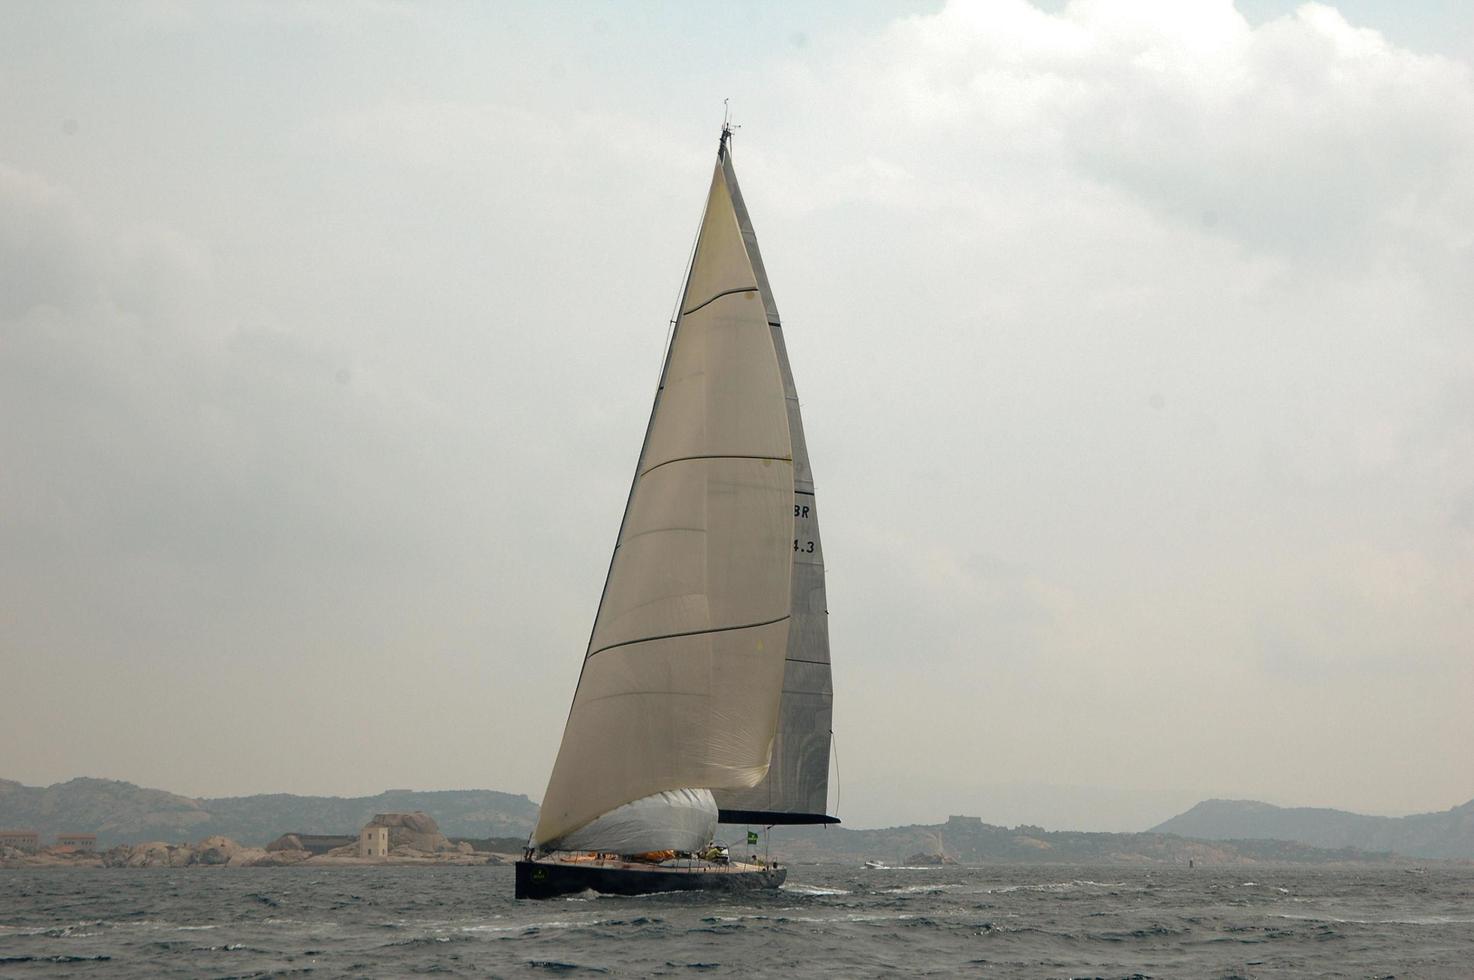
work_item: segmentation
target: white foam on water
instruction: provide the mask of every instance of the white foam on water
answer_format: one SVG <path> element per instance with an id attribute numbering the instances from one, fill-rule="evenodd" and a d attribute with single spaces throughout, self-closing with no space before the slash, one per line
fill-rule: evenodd
<path id="1" fill-rule="evenodd" d="M 1004 894 L 1016 891 L 1032 891 L 1055 892 L 1064 891 L 1082 887 L 1110 888 L 1127 886 L 1125 882 L 1101 882 L 1077 879 L 1067 882 L 1062 882 L 1022 885 L 1001 886 L 982 890 L 986 894 Z"/>
<path id="2" fill-rule="evenodd" d="M 10 926 L 0 925 L 0 936 L 38 936 L 52 934 L 66 936 L 74 936 L 80 934 L 74 931 L 94 926 L 105 926 L 111 924 L 101 920 L 93 920 L 60 925 L 47 925 L 30 927 Z"/>
<path id="3" fill-rule="evenodd" d="M 852 893 L 845 889 L 825 887 L 797 883 L 781 885 L 779 890 L 796 894 L 815 895 L 847 895 Z"/>
<path id="4" fill-rule="evenodd" d="M 729 922 L 752 921 L 817 923 L 898 921 L 916 918 L 915 914 L 874 914 L 853 913 L 844 915 L 819 916 L 811 915 L 788 915 L 756 914 L 729 916 L 709 916 L 709 920 L 715 922 Z"/>
<path id="5" fill-rule="evenodd" d="M 922 885 L 899 886 L 879 890 L 885 894 L 931 894 L 946 891 L 963 889 L 964 885 L 957 884 L 920 884 Z"/>
<path id="6" fill-rule="evenodd" d="M 1447 916 L 1443 915 L 1387 918 L 1358 918 L 1338 917 L 1327 915 L 1316 915 L 1276 913 L 1273 916 L 1290 920 L 1353 924 L 1388 924 L 1433 925 L 1468 924 L 1474 923 L 1474 917 Z"/>
<path id="7" fill-rule="evenodd" d="M 531 922 L 514 923 L 503 925 L 482 924 L 458 927 L 460 932 L 508 932 L 523 931 L 531 929 L 555 929 L 578 928 L 599 925 L 601 920 L 591 919 L 589 920 L 554 920 Z"/>
<path id="8" fill-rule="evenodd" d="M 852 913 L 840 916 L 792 916 L 772 917 L 793 922 L 816 923 L 851 922 L 870 922 L 899 921 L 912 919 L 917 917 L 911 914 L 877 914 Z M 756 916 L 752 918 L 767 918 L 769 917 Z"/>
<path id="9" fill-rule="evenodd" d="M 896 921 L 909 920 L 917 917 L 911 914 L 885 915 L 868 915 L 857 913 L 845 916 L 844 921 L 857 922 Z"/>

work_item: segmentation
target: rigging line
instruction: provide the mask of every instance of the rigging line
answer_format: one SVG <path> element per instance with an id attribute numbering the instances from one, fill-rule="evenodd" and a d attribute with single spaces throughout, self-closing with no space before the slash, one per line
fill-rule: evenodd
<path id="1" fill-rule="evenodd" d="M 664 354 L 669 348 L 680 311 L 680 306 L 684 298 L 687 284 L 699 243 L 700 236 L 706 213 L 707 200 L 703 199 L 701 218 L 697 223 L 688 254 L 681 286 L 678 290 L 668 322 L 668 326 L 664 347 L 662 351 L 662 366 L 664 363 Z M 663 387 L 664 378 L 662 368 L 661 387 Z"/>
<path id="2" fill-rule="evenodd" d="M 840 813 L 842 797 L 842 787 L 837 747 L 837 738 L 832 727 L 830 731 L 832 753 L 834 758 L 835 778 L 835 787 L 836 801 L 833 815 L 838 819 Z"/>
<path id="3" fill-rule="evenodd" d="M 681 316 L 691 315 L 713 302 L 719 299 L 729 295 L 741 293 L 759 292 L 759 287 L 753 286 L 751 287 L 738 287 L 722 291 L 696 306 L 690 309 L 681 312 Z"/>
<path id="4" fill-rule="evenodd" d="M 586 656 L 586 661 L 596 655 L 609 650 L 630 645 L 661 640 L 757 628 L 787 621 L 791 616 L 785 615 L 767 621 L 701 629 L 636 638 L 608 645 L 591 652 Z"/>

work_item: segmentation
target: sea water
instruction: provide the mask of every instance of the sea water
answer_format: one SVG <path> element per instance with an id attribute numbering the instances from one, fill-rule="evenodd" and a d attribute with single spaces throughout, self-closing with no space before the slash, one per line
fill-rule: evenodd
<path id="1" fill-rule="evenodd" d="M 1474 977 L 1474 867 L 1229 867 L 1186 869 L 1038 866 L 890 869 L 800 864 L 782 890 L 728 895 L 697 893 L 629 898 L 589 894 L 552 901 L 515 901 L 511 867 L 231 868 L 0 871 L 0 977 L 63 977 L 452 976 L 832 976 L 965 975 L 1015 977 Z"/>

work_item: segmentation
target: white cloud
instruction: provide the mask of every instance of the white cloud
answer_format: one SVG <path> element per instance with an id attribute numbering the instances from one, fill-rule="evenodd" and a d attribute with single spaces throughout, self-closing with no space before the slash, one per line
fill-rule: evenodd
<path id="1" fill-rule="evenodd" d="M 1316 4 L 1253 27 L 1227 3 L 1073 4 L 1052 15 L 1020 1 L 953 5 L 867 32 L 814 31 L 804 47 L 741 37 L 678 77 L 653 52 L 700 47 L 702 24 L 639 24 L 538 26 L 537 15 L 423 17 L 415 7 L 279 15 L 271 5 L 203 16 L 193 6 L 100 16 L 61 46 L 39 12 L 17 33 L 0 124 L 16 136 L 0 161 L 0 551 L 0 642 L 42 694 L 5 723 L 48 735 L 26 778 L 62 778 L 97 757 L 115 774 L 202 793 L 282 787 L 281 753 L 307 750 L 315 769 L 288 788 L 356 792 L 392 784 L 495 784 L 537 793 L 554 749 L 659 364 L 661 338 L 715 145 L 690 136 L 739 82 L 737 159 L 787 327 L 822 498 L 845 771 L 860 784 L 924 786 L 913 819 L 967 804 L 946 789 L 1001 782 L 1131 786 L 1386 808 L 1448 805 L 1474 793 L 1446 746 L 1474 738 L 1467 709 L 1474 510 L 1473 374 L 1474 86 L 1467 64 L 1408 51 Z M 419 731 L 379 767 L 337 765 L 377 721 Z M 67 684 L 89 673 L 130 696 L 169 691 L 170 725 L 127 727 L 129 698 Z M 190 724 L 237 757 L 229 773 L 177 741 Z M 1380 698 L 1399 720 L 1372 749 L 1354 725 Z M 1328 764 L 1271 763 L 1289 738 Z M 82 702 L 70 731 L 44 705 L 64 697 Z M 223 682 L 234 692 L 229 711 L 208 707 Z M 885 809 L 847 796 L 852 819 Z"/>
<path id="2" fill-rule="evenodd" d="M 1184 691 L 1211 691 L 1226 711 L 1205 738 L 1153 759 L 1159 785 L 1192 783 L 1204 770 L 1242 779 L 1234 756 L 1262 709 L 1300 715 L 1306 741 L 1333 757 L 1342 731 L 1316 733 L 1314 685 L 1344 671 L 1362 678 L 1339 693 L 1375 688 L 1389 672 L 1415 672 L 1439 706 L 1395 735 L 1410 747 L 1457 713 L 1469 685 L 1456 654 L 1474 630 L 1462 587 L 1474 565 L 1468 546 L 1447 547 L 1445 530 L 1474 469 L 1453 447 L 1468 444 L 1468 422 L 1447 414 L 1440 391 L 1469 388 L 1466 268 L 1474 216 L 1474 90 L 1466 64 L 1408 52 L 1316 5 L 1252 29 L 1227 3 L 1131 7 L 1075 3 L 1053 17 L 1022 4 L 955 4 L 792 74 L 801 115 L 783 124 L 756 161 L 792 211 L 778 241 L 791 249 L 799 234 L 828 261 L 797 255 L 806 306 L 785 306 L 830 525 L 863 522 L 894 547 L 858 550 L 869 579 L 860 630 L 847 625 L 835 595 L 837 649 L 888 647 L 910 665 L 971 644 L 978 667 L 934 671 L 928 685 L 970 684 L 980 710 L 954 718 L 953 738 L 976 745 L 1028 745 L 988 764 L 997 778 L 1032 779 L 1046 757 L 1066 781 L 1096 782 L 1195 722 L 1174 704 Z M 984 595 L 968 595 L 960 569 L 975 552 L 1000 554 L 1048 592 L 1074 597 L 1043 646 L 1049 684 L 1033 689 L 1032 721 L 986 690 L 1026 646 Z M 840 675 L 842 721 L 894 712 L 882 657 L 857 685 Z M 1309 783 L 1297 768 L 1285 783 L 1265 774 L 1259 791 L 1350 804 L 1340 775 Z M 1431 739 L 1427 779 L 1449 797 L 1468 794 L 1465 776 Z M 869 736 L 861 756 L 937 715 L 930 705 Z M 1386 568 L 1421 569 L 1416 595 L 1386 592 Z M 1150 719 L 1104 738 L 1089 720 Z M 888 612 L 899 619 L 882 644 L 866 643 Z M 831 530 L 830 557 L 844 563 L 846 538 Z M 855 481 L 866 481 L 863 506 L 846 498 Z M 918 595 L 952 598 L 941 614 Z M 1414 438 L 1443 419 L 1438 440 Z M 1093 725 L 1088 747 L 1072 720 Z M 863 369 L 879 353 L 884 372 Z"/>

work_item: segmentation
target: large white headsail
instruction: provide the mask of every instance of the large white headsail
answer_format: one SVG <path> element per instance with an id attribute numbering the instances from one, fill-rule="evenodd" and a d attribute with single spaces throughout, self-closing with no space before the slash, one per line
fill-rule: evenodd
<path id="1" fill-rule="evenodd" d="M 624 804 L 670 790 L 751 787 L 768 772 L 780 700 L 790 611 L 793 469 L 784 386 L 764 306 L 719 161 L 655 406 L 579 683 L 532 841 L 547 847 Z M 598 849 L 601 842 L 580 839 L 580 847 Z"/>

